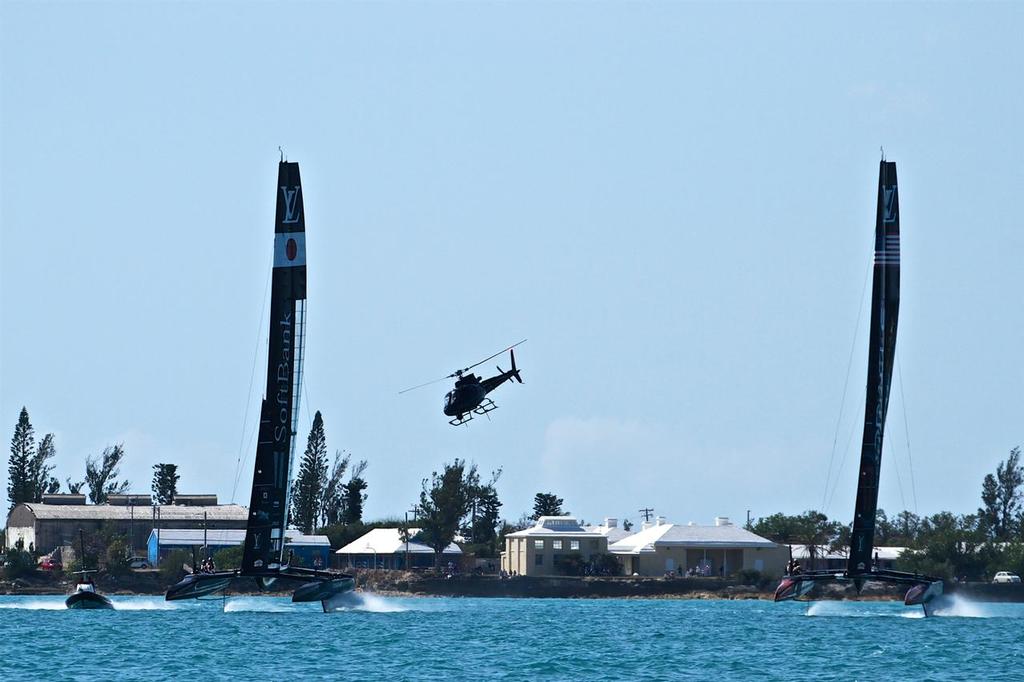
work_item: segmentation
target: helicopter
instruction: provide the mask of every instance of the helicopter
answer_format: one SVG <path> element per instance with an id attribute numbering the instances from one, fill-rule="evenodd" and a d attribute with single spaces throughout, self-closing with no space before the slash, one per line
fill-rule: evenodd
<path id="1" fill-rule="evenodd" d="M 400 394 L 430 385 L 446 379 L 456 378 L 454 388 L 445 395 L 443 413 L 452 418 L 448 423 L 454 426 L 462 425 L 473 419 L 473 415 L 485 415 L 499 407 L 486 395 L 511 378 L 522 384 L 520 372 L 516 365 L 514 348 L 527 340 L 524 339 L 466 368 L 459 369 L 444 377 L 400 391 Z M 498 366 L 498 375 L 483 379 L 468 371 L 502 354 L 507 350 L 510 354 L 511 370 L 505 371 Z"/>

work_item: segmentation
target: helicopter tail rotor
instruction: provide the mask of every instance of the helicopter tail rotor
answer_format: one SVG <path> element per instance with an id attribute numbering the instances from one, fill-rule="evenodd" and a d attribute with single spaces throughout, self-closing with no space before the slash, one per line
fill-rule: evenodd
<path id="1" fill-rule="evenodd" d="M 511 375 L 517 382 L 521 384 L 523 383 L 519 371 L 516 366 L 514 354 L 514 350 L 510 348 L 510 353 L 512 369 L 511 370 Z"/>

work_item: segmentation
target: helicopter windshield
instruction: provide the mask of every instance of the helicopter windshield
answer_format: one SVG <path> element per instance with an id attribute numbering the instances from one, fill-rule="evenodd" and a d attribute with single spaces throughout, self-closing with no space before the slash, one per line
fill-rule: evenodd
<path id="1" fill-rule="evenodd" d="M 449 391 L 445 397 L 444 404 L 446 408 L 452 404 L 455 395 L 455 391 Z"/>

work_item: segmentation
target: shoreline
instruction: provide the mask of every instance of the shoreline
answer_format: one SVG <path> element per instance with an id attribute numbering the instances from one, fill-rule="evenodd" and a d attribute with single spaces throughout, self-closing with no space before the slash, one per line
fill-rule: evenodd
<path id="1" fill-rule="evenodd" d="M 356 571 L 356 591 L 390 597 L 511 598 L 744 600 L 773 600 L 775 584 L 745 585 L 728 579 L 702 578 L 598 577 L 520 577 L 501 579 L 496 576 L 456 576 L 451 578 L 398 571 Z M 97 587 L 104 595 L 163 597 L 167 587 L 157 570 L 118 576 L 102 576 L 97 579 Z M 878 601 L 903 600 L 904 591 L 890 586 L 869 583 L 859 595 L 851 586 L 839 584 L 822 585 L 811 593 L 811 600 L 830 601 Z M 65 596 L 73 590 L 74 582 L 68 579 L 39 575 L 0 582 L 0 596 Z M 947 585 L 947 594 L 955 594 L 978 601 L 1024 603 L 1024 584 L 969 583 Z M 229 589 L 222 593 L 227 597 L 260 596 L 289 596 L 295 587 L 290 585 L 277 590 Z"/>

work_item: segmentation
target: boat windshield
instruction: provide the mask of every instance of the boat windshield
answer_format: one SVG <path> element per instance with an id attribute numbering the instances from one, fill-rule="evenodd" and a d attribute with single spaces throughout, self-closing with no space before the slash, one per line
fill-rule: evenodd
<path id="1" fill-rule="evenodd" d="M 90 582 L 85 583 L 79 583 L 77 586 L 77 590 L 80 592 L 95 592 L 95 586 Z"/>

